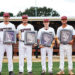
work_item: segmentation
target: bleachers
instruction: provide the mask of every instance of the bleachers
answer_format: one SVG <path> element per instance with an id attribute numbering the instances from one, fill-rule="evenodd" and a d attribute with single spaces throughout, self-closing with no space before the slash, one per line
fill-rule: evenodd
<path id="1" fill-rule="evenodd" d="M 13 45 L 13 50 L 14 54 L 13 52 L 14 56 L 18 56 L 19 53 L 18 48 L 18 41 L 17 43 Z M 58 56 L 59 54 L 59 48 L 58 47 L 54 47 L 54 48 L 53 52 L 57 54 Z M 33 57 L 34 56 L 37 48 L 33 48 L 32 53 Z M 38 47 L 38 50 L 37 50 L 40 56 L 40 49 Z M 75 50 L 74 48 L 72 52 L 73 52 L 74 54 Z M 75 47 L 75 44 L 73 44 L 74 45 Z"/>

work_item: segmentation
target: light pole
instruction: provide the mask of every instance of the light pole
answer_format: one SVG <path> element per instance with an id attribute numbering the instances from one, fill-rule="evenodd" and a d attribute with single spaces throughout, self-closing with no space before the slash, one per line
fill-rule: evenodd
<path id="1" fill-rule="evenodd" d="M 35 0 L 35 16 L 37 16 L 37 0 Z"/>
<path id="2" fill-rule="evenodd" d="M 53 14 L 53 7 L 52 9 L 51 18 Z M 51 5 L 52 3 L 52 2 L 55 0 L 51 0 Z"/>

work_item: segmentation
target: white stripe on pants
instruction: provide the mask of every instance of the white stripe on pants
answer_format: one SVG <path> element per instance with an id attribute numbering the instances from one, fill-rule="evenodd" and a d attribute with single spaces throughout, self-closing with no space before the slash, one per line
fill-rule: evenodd
<path id="1" fill-rule="evenodd" d="M 53 63 L 52 62 L 53 50 L 54 49 L 47 47 L 43 47 L 45 48 L 41 48 L 41 58 L 42 70 L 44 70 L 46 73 L 46 52 L 48 55 L 48 72 L 52 72 Z"/>
<path id="2" fill-rule="evenodd" d="M 13 67 L 12 54 L 12 45 L 6 45 L 1 43 L 0 46 L 0 73 L 2 70 L 2 64 L 4 53 L 6 50 L 8 61 L 8 71 L 13 71 Z"/>
<path id="3" fill-rule="evenodd" d="M 26 52 L 27 62 L 27 68 L 28 72 L 31 72 L 32 70 L 32 46 L 28 45 L 30 46 L 26 45 L 24 45 L 24 42 L 19 42 L 19 72 L 24 72 L 24 62 L 25 54 Z"/>
<path id="4" fill-rule="evenodd" d="M 65 45 L 61 44 L 60 47 L 60 67 L 59 67 L 63 72 L 64 68 L 64 63 L 65 53 L 67 55 L 68 61 L 68 70 L 72 70 L 73 66 L 72 59 L 72 45 Z"/>

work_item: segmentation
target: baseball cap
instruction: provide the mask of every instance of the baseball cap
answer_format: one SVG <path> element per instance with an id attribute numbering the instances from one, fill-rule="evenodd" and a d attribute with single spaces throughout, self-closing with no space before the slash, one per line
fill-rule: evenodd
<path id="1" fill-rule="evenodd" d="M 43 22 L 49 22 L 49 19 L 44 19 Z"/>
<path id="2" fill-rule="evenodd" d="M 3 17 L 10 17 L 10 14 L 9 13 L 5 13 L 4 12 Z"/>
<path id="3" fill-rule="evenodd" d="M 67 20 L 67 16 L 63 16 L 62 15 L 61 20 Z"/>
<path id="4" fill-rule="evenodd" d="M 22 19 L 28 19 L 28 15 L 24 15 L 23 14 Z"/>

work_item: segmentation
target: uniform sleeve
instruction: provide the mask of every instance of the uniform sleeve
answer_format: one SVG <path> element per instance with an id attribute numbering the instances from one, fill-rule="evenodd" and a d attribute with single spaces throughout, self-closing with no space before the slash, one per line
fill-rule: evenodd
<path id="1" fill-rule="evenodd" d="M 13 23 L 12 30 L 14 30 L 16 33 L 17 35 L 17 32 L 14 24 Z"/>
<path id="2" fill-rule="evenodd" d="M 31 32 L 32 31 L 34 31 L 34 28 L 32 24 Z"/>
<path id="3" fill-rule="evenodd" d="M 75 31 L 73 27 L 72 28 L 72 32 L 73 30 L 72 35 L 75 35 Z"/>
<path id="4" fill-rule="evenodd" d="M 53 28 L 53 34 L 55 38 L 55 30 Z"/>
<path id="5" fill-rule="evenodd" d="M 17 30 L 17 35 L 19 32 L 19 28 L 18 26 L 16 32 Z"/>
<path id="6" fill-rule="evenodd" d="M 57 37 L 60 38 L 60 31 L 58 27 L 57 32 Z"/>
<path id="7" fill-rule="evenodd" d="M 13 25 L 13 30 L 16 31 L 15 25 Z"/>
<path id="8" fill-rule="evenodd" d="M 40 41 L 41 35 L 41 30 L 38 31 L 38 35 L 37 39 L 39 39 Z"/>

